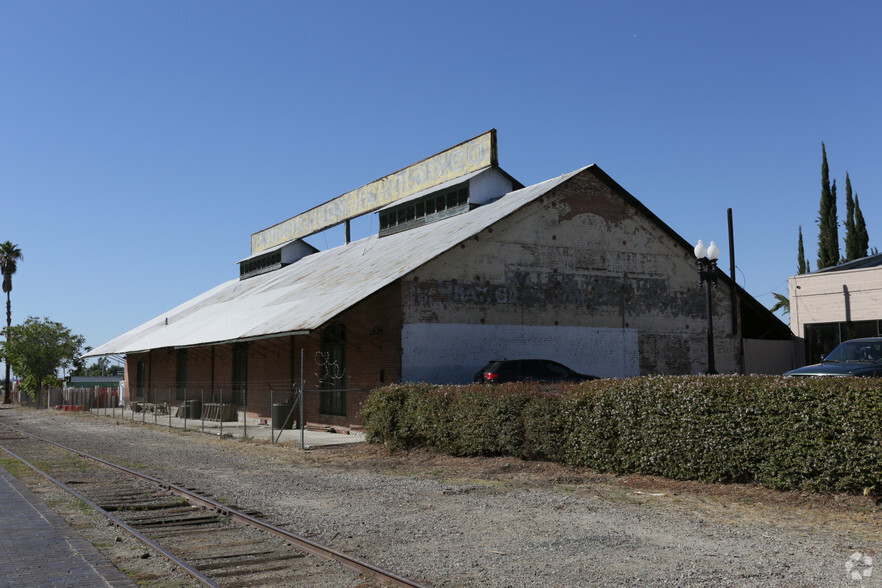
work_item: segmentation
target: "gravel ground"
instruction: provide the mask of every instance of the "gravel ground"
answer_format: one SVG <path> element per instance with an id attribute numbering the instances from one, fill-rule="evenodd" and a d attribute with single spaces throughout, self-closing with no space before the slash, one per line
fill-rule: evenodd
<path id="1" fill-rule="evenodd" d="M 647 477 L 618 477 L 507 458 L 457 459 L 421 452 L 391 454 L 381 447 L 366 444 L 304 452 L 289 447 L 239 441 L 92 416 L 23 409 L 0 410 L 2 421 L 209 494 L 226 503 L 263 512 L 273 522 L 332 547 L 433 586 L 525 587 L 530 586 L 882 586 L 882 511 L 871 497 L 774 492 L 753 486 L 686 483 Z M 851 564 L 851 571 L 876 572 L 853 580 L 846 565 L 855 553 L 879 558 L 875 571 L 862 560 Z"/>

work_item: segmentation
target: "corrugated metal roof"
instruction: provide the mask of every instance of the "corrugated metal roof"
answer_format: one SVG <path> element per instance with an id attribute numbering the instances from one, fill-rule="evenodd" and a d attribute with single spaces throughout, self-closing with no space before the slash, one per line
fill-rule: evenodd
<path id="1" fill-rule="evenodd" d="M 494 202 L 465 213 L 412 229 L 380 238 L 376 234 L 346 245 L 311 255 L 281 269 L 244 280 L 232 279 L 90 351 L 86 356 L 121 354 L 160 348 L 194 346 L 310 331 L 319 327 L 348 308 L 561 184 L 586 168 L 508 194 Z"/>

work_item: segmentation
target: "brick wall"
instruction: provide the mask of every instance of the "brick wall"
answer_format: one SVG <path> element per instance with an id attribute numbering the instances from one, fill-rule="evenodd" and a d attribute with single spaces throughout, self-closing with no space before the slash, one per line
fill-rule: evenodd
<path id="1" fill-rule="evenodd" d="M 401 333 L 401 293 L 400 284 L 396 282 L 341 314 L 338 319 L 346 328 L 346 363 L 344 374 L 346 392 L 346 417 L 319 414 L 319 391 L 307 394 L 306 421 L 342 427 L 361 424 L 360 413 L 363 404 L 371 390 L 390 383 L 400 382 L 401 376 L 400 349 Z M 321 351 L 321 330 L 309 337 L 311 347 L 307 350 L 305 366 L 307 390 L 317 391 L 321 386 L 319 379 L 320 366 L 316 354 Z"/>
<path id="2" fill-rule="evenodd" d="M 306 397 L 305 416 L 307 422 L 346 428 L 360 424 L 360 409 L 371 389 L 400 380 L 400 345 L 401 321 L 400 285 L 396 282 L 351 308 L 338 317 L 346 329 L 346 362 L 344 374 L 346 392 L 346 416 L 320 415 L 320 360 L 322 329 L 310 334 L 262 339 L 247 343 L 248 360 L 247 415 L 252 418 L 271 418 L 271 403 L 286 403 L 300 387 L 302 349 L 304 359 L 302 371 L 308 393 Z M 207 402 L 231 402 L 233 398 L 233 368 L 234 348 L 232 344 L 188 348 L 186 355 L 187 398 L 200 398 Z M 141 354 L 129 354 L 126 358 L 126 384 L 131 391 L 135 385 L 138 359 L 144 359 L 146 368 L 145 383 L 148 401 L 166 402 L 170 397 L 173 405 L 181 404 L 175 393 L 178 355 L 175 349 L 161 349 Z"/>
<path id="3" fill-rule="evenodd" d="M 637 338 L 622 337 L 620 352 L 624 357 L 639 356 L 639 373 L 702 373 L 707 367 L 705 290 L 698 285 L 693 253 L 649 216 L 641 207 L 613 190 L 589 168 L 516 212 L 411 273 L 401 281 L 405 324 L 560 326 L 637 331 Z M 738 337 L 730 334 L 731 314 L 728 286 L 722 280 L 714 290 L 714 338 L 717 369 L 723 372 L 738 372 L 740 360 Z M 435 347 L 441 364 L 449 343 Z M 586 339 L 585 348 L 598 342 Z M 608 374 L 626 376 L 634 373 Z"/>

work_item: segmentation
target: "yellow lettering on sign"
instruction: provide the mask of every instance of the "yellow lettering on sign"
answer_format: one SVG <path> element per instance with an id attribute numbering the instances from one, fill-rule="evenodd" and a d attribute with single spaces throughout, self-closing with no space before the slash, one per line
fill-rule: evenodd
<path id="1" fill-rule="evenodd" d="M 496 134 L 495 129 L 345 194 L 251 236 L 251 255 L 283 243 L 310 235 L 356 217 L 376 210 L 391 203 L 421 191 L 490 166 L 497 165 L 496 144 Z"/>

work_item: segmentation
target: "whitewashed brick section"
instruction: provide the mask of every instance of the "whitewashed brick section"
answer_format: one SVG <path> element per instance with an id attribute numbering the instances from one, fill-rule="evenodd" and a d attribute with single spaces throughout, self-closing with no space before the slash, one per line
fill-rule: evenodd
<path id="1" fill-rule="evenodd" d="M 638 336 L 636 329 L 549 326 L 446 324 L 423 324 L 405 324 L 402 334 L 402 381 L 421 381 L 431 383 L 467 383 L 472 381 L 476 373 L 490 360 L 531 358 L 556 360 L 579 372 L 605 377 L 626 377 L 639 375 Z"/>

